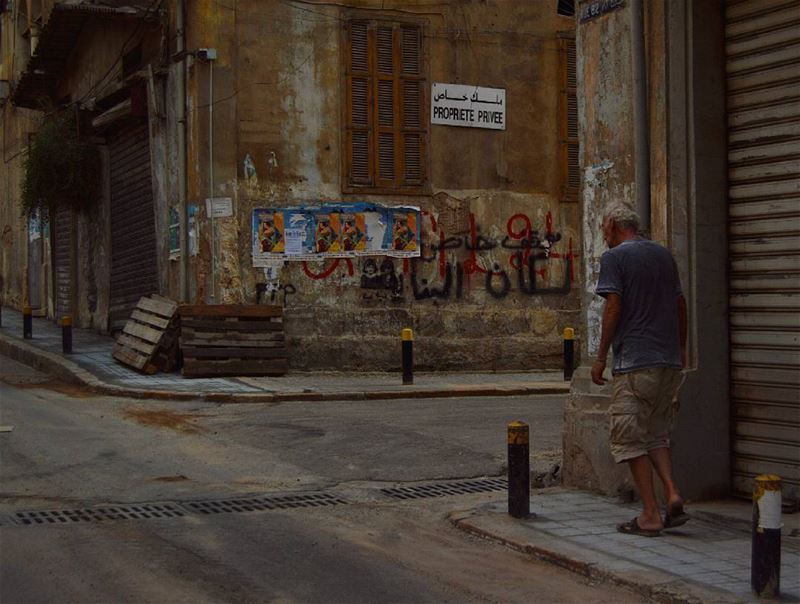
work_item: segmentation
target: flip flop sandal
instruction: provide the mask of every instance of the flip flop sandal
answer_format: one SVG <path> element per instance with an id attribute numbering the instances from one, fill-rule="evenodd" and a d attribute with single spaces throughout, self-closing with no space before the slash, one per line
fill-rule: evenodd
<path id="1" fill-rule="evenodd" d="M 665 512 L 664 528 L 674 528 L 686 524 L 691 517 L 685 513 L 682 503 L 681 505 L 669 506 Z"/>
<path id="2" fill-rule="evenodd" d="M 657 529 L 647 529 L 641 528 L 638 524 L 638 518 L 634 517 L 631 521 L 617 525 L 617 531 L 624 534 L 629 534 L 647 537 L 656 537 L 660 536 L 661 530 Z"/>

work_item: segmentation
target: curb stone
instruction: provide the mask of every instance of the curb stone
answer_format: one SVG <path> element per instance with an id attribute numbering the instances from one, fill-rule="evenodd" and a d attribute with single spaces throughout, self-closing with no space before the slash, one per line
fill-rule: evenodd
<path id="1" fill-rule="evenodd" d="M 743 600 L 728 592 L 691 584 L 668 573 L 639 567 L 640 570 L 628 570 L 624 573 L 608 568 L 603 562 L 581 559 L 581 547 L 562 538 L 539 533 L 535 535 L 540 544 L 532 544 L 530 538 L 526 540 L 487 529 L 477 524 L 474 519 L 480 516 L 479 510 L 455 512 L 448 515 L 448 521 L 456 528 L 472 535 L 497 543 L 541 561 L 549 563 L 594 581 L 609 582 L 631 590 L 646 597 L 665 604 L 704 604 L 711 602 L 722 604 L 744 604 L 747 600 Z"/>
<path id="2" fill-rule="evenodd" d="M 184 401 L 197 400 L 219 403 L 271 403 L 305 401 L 325 401 L 346 400 L 357 401 L 465 397 L 476 396 L 513 396 L 539 394 L 564 394 L 569 392 L 569 383 L 543 382 L 528 386 L 476 385 L 459 385 L 427 389 L 420 387 L 403 390 L 356 390 L 333 392 L 306 391 L 300 392 L 221 392 L 150 390 L 120 386 L 107 383 L 69 359 L 0 333 L 0 353 L 22 363 L 72 384 L 81 386 L 96 394 L 143 399 Z"/>

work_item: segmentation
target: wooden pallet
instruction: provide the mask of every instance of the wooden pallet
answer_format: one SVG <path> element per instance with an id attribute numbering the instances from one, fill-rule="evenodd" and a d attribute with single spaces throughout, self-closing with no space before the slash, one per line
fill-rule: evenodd
<path id="1" fill-rule="evenodd" d="M 187 377 L 222 376 L 273 376 L 284 375 L 288 368 L 282 317 L 282 307 L 261 305 L 181 305 L 179 309 L 181 324 L 180 346 L 183 359 L 182 374 Z"/>
<path id="2" fill-rule="evenodd" d="M 142 297 L 116 340 L 112 355 L 118 361 L 146 374 L 152 374 L 158 371 L 172 371 L 177 368 L 178 354 L 178 305 L 173 300 L 154 294 L 148 297 Z"/>

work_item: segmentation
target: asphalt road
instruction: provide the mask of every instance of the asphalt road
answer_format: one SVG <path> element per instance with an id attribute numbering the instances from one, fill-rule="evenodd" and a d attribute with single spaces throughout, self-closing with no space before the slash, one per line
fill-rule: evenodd
<path id="1" fill-rule="evenodd" d="M 0 432 L 0 599 L 4 602 L 612 602 L 642 601 L 637 596 L 610 585 L 592 585 L 570 573 L 459 532 L 447 520 L 448 513 L 502 497 L 502 493 L 484 493 L 408 501 L 393 501 L 381 493 L 381 487 L 501 474 L 505 457 L 505 425 L 518 418 L 531 423 L 534 463 L 546 467 L 558 459 L 563 396 L 346 402 L 298 402 L 270 405 L 224 405 L 132 400 L 90 396 L 0 356 L 0 425 L 14 429 Z M 122 504 L 145 504 L 284 495 L 297 492 L 330 494 L 345 503 L 333 506 L 120 520 L 73 522 L 26 526 L 19 524 L 19 512 L 84 509 Z"/>

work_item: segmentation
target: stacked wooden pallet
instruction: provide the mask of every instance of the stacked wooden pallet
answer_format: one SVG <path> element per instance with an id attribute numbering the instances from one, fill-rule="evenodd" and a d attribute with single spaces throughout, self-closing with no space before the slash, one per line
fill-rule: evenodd
<path id="1" fill-rule="evenodd" d="M 155 294 L 148 297 L 142 297 L 116 340 L 112 355 L 118 361 L 146 374 L 152 374 L 159 370 L 167 372 L 176 370 L 178 361 L 178 305 L 173 301 Z"/>
<path id="2" fill-rule="evenodd" d="M 269 376 L 284 375 L 287 370 L 287 357 L 283 330 L 282 307 L 262 305 L 181 305 L 179 311 L 181 322 L 181 332 L 180 343 L 183 360 L 182 374 L 188 377 L 215 376 Z"/>

